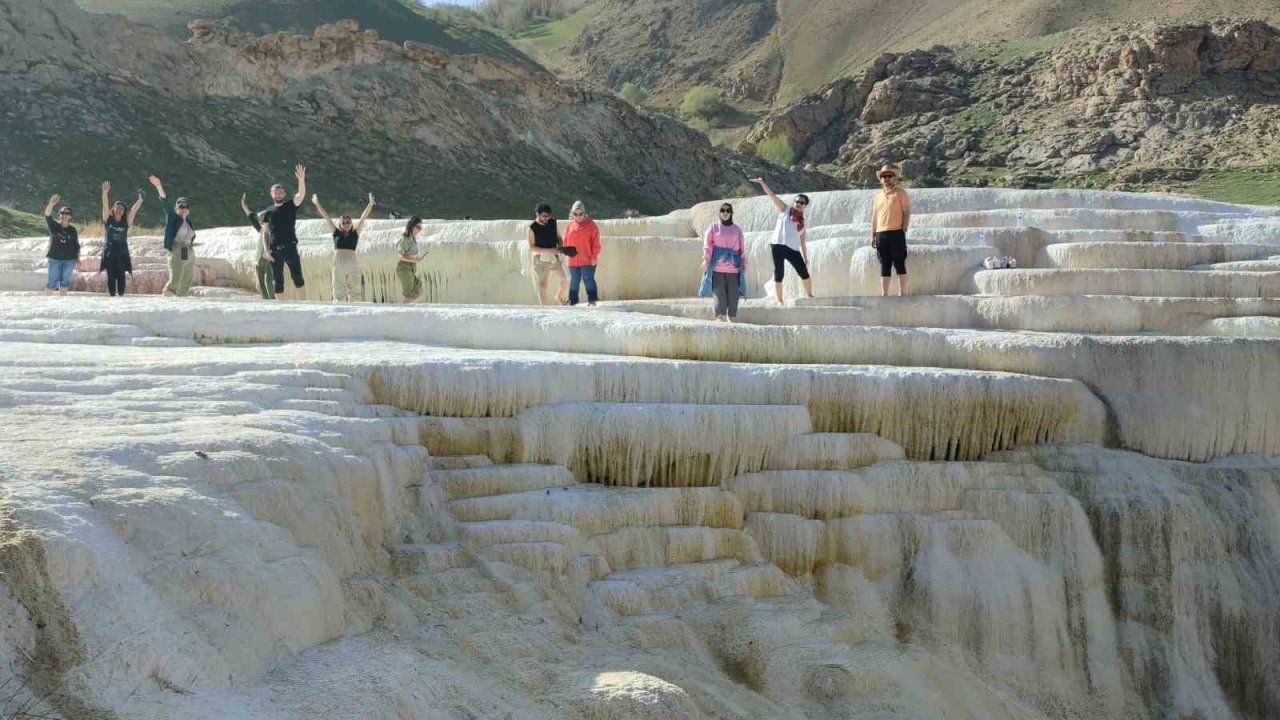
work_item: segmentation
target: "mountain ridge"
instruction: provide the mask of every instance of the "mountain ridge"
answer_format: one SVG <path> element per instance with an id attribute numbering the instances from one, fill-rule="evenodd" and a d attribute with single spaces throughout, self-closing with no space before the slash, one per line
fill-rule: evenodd
<path id="1" fill-rule="evenodd" d="M 0 179 L 0 201 L 28 210 L 42 207 L 49 194 L 58 191 L 80 206 L 92 206 L 100 180 L 111 179 L 120 188 L 143 187 L 146 174 L 159 174 L 176 194 L 191 195 L 200 217 L 221 223 L 237 222 L 240 193 L 261 194 L 270 183 L 289 177 L 294 162 L 306 162 L 311 170 L 309 189 L 320 193 L 332 209 L 360 206 L 365 193 L 374 192 L 384 209 L 443 216 L 522 217 L 542 198 L 562 207 L 581 197 L 602 217 L 631 207 L 653 214 L 701 197 L 729 193 L 747 174 L 768 171 L 761 163 L 711 147 L 705 137 L 669 118 L 638 110 L 611 96 L 562 83 L 540 70 L 482 55 L 453 55 L 423 43 L 390 43 L 348 21 L 319 27 L 310 35 L 248 35 L 226 21 L 195 21 L 185 43 L 119 16 L 90 14 L 66 0 L 15 0 L 0 21 L 0 86 L 14 96 L 33 98 L 0 116 L 0 148 L 9 163 Z M 832 180 L 810 175 L 805 182 L 835 187 Z"/>

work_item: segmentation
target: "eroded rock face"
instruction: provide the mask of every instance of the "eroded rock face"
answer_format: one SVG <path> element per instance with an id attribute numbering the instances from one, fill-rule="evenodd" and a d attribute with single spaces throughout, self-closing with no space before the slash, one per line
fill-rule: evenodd
<path id="1" fill-rule="evenodd" d="M 881 57 L 859 76 L 834 82 L 799 103 L 766 117 L 750 133 L 749 144 L 778 135 L 787 136 L 803 161 L 836 163 L 855 181 L 874 182 L 874 170 L 885 161 L 899 161 L 908 175 L 964 183 L 998 171 L 1018 175 L 1068 175 L 1106 171 L 1119 181 L 1148 169 L 1218 167 L 1272 163 L 1278 146 L 1270 129 L 1280 118 L 1275 99 L 1280 98 L 1280 34 L 1265 22 L 1245 22 L 1069 32 L 1058 49 L 1005 62 L 984 58 L 978 53 L 954 54 L 944 49 Z"/>
<path id="2" fill-rule="evenodd" d="M 713 84 L 724 88 L 732 97 L 768 100 L 776 89 L 779 68 L 759 51 L 756 45 L 767 36 L 777 21 L 777 11 L 773 3 L 760 0 L 735 1 L 717 0 L 660 0 L 655 3 L 609 3 L 597 18 L 588 23 L 570 48 L 577 76 L 615 88 L 628 81 L 677 98 L 682 88 L 698 84 Z"/>
<path id="3" fill-rule="evenodd" d="M 376 192 L 381 209 L 428 216 L 523 217 L 540 197 L 562 207 L 581 198 L 602 218 L 632 207 L 651 213 L 686 203 L 687 197 L 726 193 L 763 169 L 756 161 L 714 149 L 705 137 L 670 119 L 639 111 L 610 95 L 562 84 L 541 69 L 484 56 L 453 55 L 426 44 L 388 42 L 348 20 L 319 27 L 310 35 L 244 33 L 225 23 L 201 20 L 190 23 L 191 39 L 185 43 L 114 16 L 90 15 L 67 0 L 16 0 L 0 21 L 0 90 L 31 99 L 0 118 L 0 149 L 6 161 L 0 196 L 35 207 L 57 189 L 74 205 L 88 206 L 97 200 L 77 192 L 86 171 L 104 179 L 160 175 L 173 192 L 192 197 L 198 221 L 241 222 L 234 200 L 248 185 L 266 189 L 296 162 L 308 163 L 312 180 L 331 208 L 363 202 L 364 193 Z M 142 223 L 160 224 L 152 203 L 144 212 Z"/>

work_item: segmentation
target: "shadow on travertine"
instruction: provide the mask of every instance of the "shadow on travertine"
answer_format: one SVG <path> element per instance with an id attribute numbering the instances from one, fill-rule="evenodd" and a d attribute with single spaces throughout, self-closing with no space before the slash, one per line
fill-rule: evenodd
<path id="1" fill-rule="evenodd" d="M 946 295 L 885 300 L 867 297 L 866 193 L 812 194 L 814 278 L 844 294 L 770 308 L 751 301 L 734 327 L 700 322 L 707 305 L 688 302 L 706 207 L 610 228 L 617 265 L 610 287 L 628 300 L 592 313 L 556 309 L 342 305 L 7 296 L 0 299 L 0 470 L 0 682 L 16 676 L 24 693 L 49 696 L 61 718 L 678 718 L 1188 718 L 1258 720 L 1280 714 L 1280 465 L 1280 356 L 1270 282 L 1274 216 L 1264 209 L 1119 194 L 917 191 L 919 283 Z M 432 225 L 437 297 L 476 300 L 476 284 L 511 280 L 509 302 L 527 302 L 511 221 Z M 201 234 L 219 279 L 245 272 L 238 229 Z M 757 272 L 766 269 L 768 208 L 755 199 L 737 203 Z M 383 271 L 393 227 L 370 233 L 366 287 Z M 309 284 L 325 285 L 319 229 L 306 225 Z M 1019 270 L 977 271 L 985 255 L 1016 256 Z M 29 241 L 4 272 L 31 273 Z"/>

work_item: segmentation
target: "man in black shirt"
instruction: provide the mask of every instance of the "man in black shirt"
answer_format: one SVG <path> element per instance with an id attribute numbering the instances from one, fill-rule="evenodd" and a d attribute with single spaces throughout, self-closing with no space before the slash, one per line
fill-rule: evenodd
<path id="1" fill-rule="evenodd" d="M 264 220 L 270 229 L 271 245 L 271 261 L 274 277 L 274 293 L 284 293 L 284 266 L 287 264 L 295 288 L 301 288 L 305 285 L 297 245 L 298 241 L 295 227 L 298 207 L 303 203 L 306 195 L 306 170 L 304 165 L 296 165 L 295 172 L 298 184 L 297 193 L 291 198 L 287 197 L 284 187 L 279 184 L 273 185 L 270 191 L 273 205 L 265 211 Z"/>
<path id="2" fill-rule="evenodd" d="M 52 209 L 62 200 L 56 193 L 49 200 L 44 212 L 50 239 L 46 255 L 48 266 L 47 280 L 45 294 L 51 294 L 56 288 L 64 297 L 69 290 L 73 274 L 79 260 L 80 248 L 77 229 L 71 225 L 72 213 L 70 206 L 62 206 L 55 221 Z"/>

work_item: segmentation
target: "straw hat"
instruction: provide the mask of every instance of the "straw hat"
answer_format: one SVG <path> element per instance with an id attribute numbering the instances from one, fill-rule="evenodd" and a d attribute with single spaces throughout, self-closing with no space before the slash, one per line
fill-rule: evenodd
<path id="1" fill-rule="evenodd" d="M 901 172 L 899 166 L 892 164 L 886 164 L 881 167 L 877 174 L 877 177 L 886 174 L 891 174 L 898 177 L 901 177 Z"/>

